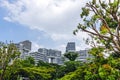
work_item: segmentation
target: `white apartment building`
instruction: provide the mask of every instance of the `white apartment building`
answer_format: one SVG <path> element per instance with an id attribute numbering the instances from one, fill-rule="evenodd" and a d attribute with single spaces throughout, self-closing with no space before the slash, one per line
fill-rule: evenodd
<path id="1" fill-rule="evenodd" d="M 66 52 L 75 52 L 76 51 L 75 42 L 68 42 L 66 48 Z"/>
<path id="2" fill-rule="evenodd" d="M 35 64 L 37 64 L 39 60 L 41 60 L 45 62 L 46 62 L 46 56 L 43 54 L 39 52 L 32 52 L 28 54 L 30 55 L 30 56 L 34 58 Z"/>
<path id="3" fill-rule="evenodd" d="M 50 49 L 43 48 L 39 48 L 37 52 L 33 52 L 29 53 L 30 56 L 34 58 L 36 64 L 37 63 L 38 63 L 39 60 L 41 60 L 45 62 L 51 63 L 60 64 L 60 66 L 63 62 L 62 61 L 61 51 Z"/>
<path id="4" fill-rule="evenodd" d="M 32 43 L 28 40 L 26 40 L 15 44 L 17 48 L 18 48 L 21 53 L 20 58 L 23 59 L 24 59 L 29 56 L 29 52 L 31 51 L 31 45 Z"/>
<path id="5" fill-rule="evenodd" d="M 78 53 L 78 56 L 76 60 L 79 61 L 81 61 L 86 62 L 88 58 L 92 58 L 92 54 L 91 56 L 88 52 L 90 50 L 86 49 L 86 50 L 75 51 Z"/>
<path id="6" fill-rule="evenodd" d="M 75 42 L 68 42 L 66 48 L 66 52 L 77 52 L 78 53 L 78 57 L 77 57 L 76 61 L 81 61 L 86 62 L 88 58 L 92 58 L 92 56 L 88 53 L 89 49 L 88 49 L 77 51 L 76 51 L 75 47 L 76 49 L 75 44 Z M 64 59 L 67 61 L 69 59 Z"/>
<path id="7" fill-rule="evenodd" d="M 49 49 L 47 54 L 46 55 L 47 59 L 48 57 L 48 62 L 51 63 L 62 64 L 62 60 L 61 51 Z"/>
<path id="8" fill-rule="evenodd" d="M 62 64 L 62 62 L 61 51 L 51 49 L 41 48 L 37 50 L 39 51 L 35 52 L 30 52 L 31 50 L 31 45 L 32 43 L 28 40 L 26 40 L 15 44 L 17 48 L 18 48 L 21 53 L 20 57 L 21 59 L 25 59 L 29 56 L 33 57 L 35 61 L 36 65 L 40 59 L 41 60 L 45 62 L 51 63 Z"/>

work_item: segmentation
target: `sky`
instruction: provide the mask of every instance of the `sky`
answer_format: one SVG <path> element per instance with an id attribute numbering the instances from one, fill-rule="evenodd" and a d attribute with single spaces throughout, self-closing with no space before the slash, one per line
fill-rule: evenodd
<path id="1" fill-rule="evenodd" d="M 81 8 L 86 5 L 84 4 L 89 0 L 0 0 L 0 41 L 6 42 L 4 41 L 8 40 L 6 41 L 11 41 L 11 40 L 16 43 L 21 42 L 19 41 L 30 40 L 32 43 L 32 50 L 35 51 L 39 48 L 57 49 L 63 52 L 65 51 L 65 48 L 68 42 L 76 42 L 76 48 L 77 50 L 81 50 L 86 48 L 88 47 L 83 39 L 83 38 L 87 38 L 88 36 L 86 33 L 82 32 L 78 31 L 80 32 L 76 35 L 77 36 L 73 35 L 73 29 L 74 31 L 77 27 L 78 23 L 81 23 L 80 15 L 81 11 Z"/>

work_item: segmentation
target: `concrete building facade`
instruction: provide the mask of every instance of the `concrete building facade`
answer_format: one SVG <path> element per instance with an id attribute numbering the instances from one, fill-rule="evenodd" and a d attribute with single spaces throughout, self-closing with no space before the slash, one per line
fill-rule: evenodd
<path id="1" fill-rule="evenodd" d="M 62 64 L 62 60 L 61 51 L 50 49 L 43 48 L 39 48 L 37 52 L 35 52 L 29 53 L 31 57 L 33 57 L 35 61 L 35 63 L 38 63 L 39 60 L 41 60 L 45 62 L 58 64 Z"/>
<path id="2" fill-rule="evenodd" d="M 18 48 L 21 53 L 20 58 L 23 59 L 24 59 L 29 56 L 29 52 L 31 51 L 31 47 L 32 43 L 28 40 L 26 40 L 15 44 L 17 48 Z"/>
<path id="3" fill-rule="evenodd" d="M 75 52 L 76 51 L 75 46 L 75 42 L 68 42 L 66 48 L 66 52 Z"/>
<path id="4" fill-rule="evenodd" d="M 58 64 L 56 63 L 61 64 L 61 59 L 62 55 L 61 57 L 61 51 L 49 49 L 47 54 L 46 55 L 48 59 L 48 62 L 51 63 L 55 63 Z"/>
<path id="5" fill-rule="evenodd" d="M 36 65 L 40 59 L 41 60 L 45 62 L 46 62 L 46 56 L 43 54 L 39 52 L 33 52 L 29 53 L 29 56 L 33 57 L 34 59 Z"/>
<path id="6" fill-rule="evenodd" d="M 92 56 L 88 53 L 89 49 L 82 50 L 78 51 L 76 51 L 75 46 L 75 42 L 68 42 L 66 48 L 66 52 L 74 52 L 78 53 L 78 56 L 76 60 L 79 61 L 81 61 L 86 62 L 88 58 L 92 58 Z M 66 58 L 66 60 L 67 60 L 67 59 Z"/>
<path id="7" fill-rule="evenodd" d="M 61 51 L 50 49 L 43 48 L 39 48 L 38 51 L 34 52 L 29 52 L 31 51 L 31 47 L 32 43 L 28 40 L 26 40 L 15 44 L 17 48 L 18 48 L 21 53 L 20 57 L 21 59 L 25 59 L 30 56 L 34 58 L 36 65 L 40 59 L 41 60 L 45 62 L 51 63 L 62 64 L 62 60 Z"/>
<path id="8" fill-rule="evenodd" d="M 20 42 L 16 44 L 15 44 L 18 49 L 19 49 L 21 53 L 20 58 L 22 59 L 26 59 L 26 57 L 30 56 L 34 58 L 36 65 L 40 59 L 41 60 L 45 62 L 52 63 L 61 64 L 59 65 L 63 64 L 62 56 L 63 58 L 61 51 L 50 49 L 43 48 L 39 48 L 38 51 L 34 52 L 30 52 L 31 50 L 32 43 L 28 40 L 27 40 Z M 88 49 L 77 51 L 76 51 L 75 46 L 75 42 L 68 42 L 66 48 L 66 52 L 73 52 L 77 52 L 79 56 L 78 57 L 76 60 L 79 61 L 85 61 L 83 62 L 87 61 L 87 58 L 91 58 L 92 56 L 89 54 L 88 53 L 89 50 Z"/>
<path id="9" fill-rule="evenodd" d="M 76 51 L 78 54 L 78 56 L 76 60 L 79 61 L 81 61 L 86 62 L 88 58 L 92 58 L 92 54 L 91 56 L 88 52 L 90 51 L 87 49 L 84 50 Z"/>

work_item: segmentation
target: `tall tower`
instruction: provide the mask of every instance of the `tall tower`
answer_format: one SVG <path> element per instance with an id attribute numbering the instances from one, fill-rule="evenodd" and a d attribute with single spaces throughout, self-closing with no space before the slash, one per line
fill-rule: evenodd
<path id="1" fill-rule="evenodd" d="M 25 59 L 28 55 L 29 57 L 29 53 L 31 50 L 32 41 L 31 43 L 29 40 L 25 40 L 25 41 L 20 42 L 16 44 L 15 44 L 17 48 L 18 48 L 21 53 L 20 58 L 23 59 Z"/>
<path id="2" fill-rule="evenodd" d="M 66 52 L 74 52 L 76 50 L 75 47 L 75 42 L 68 42 L 66 48 Z"/>
<path id="3" fill-rule="evenodd" d="M 31 48 L 31 44 L 32 44 L 29 40 L 25 40 L 25 41 L 20 42 L 20 44 L 23 44 L 23 48 L 29 50 L 30 52 Z"/>

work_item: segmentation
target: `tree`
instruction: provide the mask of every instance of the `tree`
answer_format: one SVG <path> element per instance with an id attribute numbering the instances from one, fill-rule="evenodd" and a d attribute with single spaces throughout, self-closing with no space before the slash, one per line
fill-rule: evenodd
<path id="1" fill-rule="evenodd" d="M 51 79 L 52 78 L 52 73 L 55 73 L 55 71 L 54 68 L 46 68 L 46 67 L 23 67 L 23 68 L 19 68 L 17 71 L 14 72 L 13 75 L 11 75 L 12 76 L 11 79 L 9 79 L 9 80 L 17 80 L 18 77 L 20 76 L 20 77 L 26 77 L 26 78 L 29 78 L 30 80 L 53 80 Z M 8 80 L 8 79 L 7 80 Z"/>
<path id="2" fill-rule="evenodd" d="M 71 72 L 67 74 L 63 77 L 59 80 L 119 80 L 120 78 L 120 69 L 119 71 L 120 63 L 120 58 L 118 58 L 114 59 L 113 57 L 105 58 L 104 60 L 103 56 L 99 55 L 99 58 L 94 58 L 94 59 L 93 61 L 89 63 L 85 63 L 77 68 L 78 69 L 73 72 Z"/>
<path id="3" fill-rule="evenodd" d="M 4 80 L 4 76 L 6 75 L 6 71 L 8 68 L 11 63 L 12 65 L 12 63 L 15 59 L 19 57 L 20 53 L 16 47 L 13 43 L 7 44 L 5 44 L 1 42 L 0 45 L 0 80 Z"/>
<path id="4" fill-rule="evenodd" d="M 78 53 L 74 52 L 68 52 L 63 55 L 71 61 L 75 61 L 78 56 Z"/>
<path id="5" fill-rule="evenodd" d="M 119 80 L 120 78 L 120 67 L 119 63 L 120 57 L 120 10 L 119 8 L 120 4 L 120 0 L 93 0 L 89 2 L 87 2 L 85 7 L 82 8 L 82 12 L 80 15 L 82 20 L 81 21 L 83 20 L 83 22 L 79 23 L 79 24 L 77 28 L 74 32 L 75 35 L 79 30 L 86 32 L 91 36 L 91 40 L 86 39 L 88 40 L 86 41 L 92 45 L 92 49 L 88 52 L 94 56 L 94 57 L 91 62 L 87 63 L 86 63 L 83 65 L 78 69 L 74 72 L 68 74 L 64 77 L 60 79 L 62 80 Z M 105 55 L 103 55 L 107 53 L 109 54 L 109 56 L 105 58 Z M 81 78 L 82 76 L 82 79 Z"/>
<path id="6" fill-rule="evenodd" d="M 120 56 L 120 30 L 119 32 L 120 28 L 120 10 L 119 8 L 120 4 L 120 0 L 93 0 L 90 2 L 86 3 L 86 6 L 82 8 L 82 13 L 80 14 L 81 18 L 82 19 L 84 23 L 79 23 L 78 27 L 77 28 L 74 32 L 75 35 L 79 30 L 86 32 L 91 36 L 92 36 L 92 39 L 93 37 L 95 42 L 96 40 L 97 44 L 100 43 L 99 47 L 101 44 L 103 48 L 104 46 L 104 49 L 109 51 L 109 54 L 113 54 L 119 56 Z M 97 47 L 95 44 L 94 47 Z"/>
<path id="7" fill-rule="evenodd" d="M 37 64 L 37 66 L 40 66 L 38 67 L 42 66 L 47 67 L 51 67 L 51 65 L 47 62 L 45 62 L 41 60 L 39 60 Z"/>
<path id="8" fill-rule="evenodd" d="M 27 67 L 31 67 L 35 65 L 35 63 L 34 58 L 29 56 L 30 57 L 25 58 L 27 59 L 21 60 L 21 62 L 22 66 Z"/>
<path id="9" fill-rule="evenodd" d="M 84 78 L 85 74 L 84 70 L 89 67 L 85 64 L 84 66 L 80 66 L 76 71 L 72 72 L 69 73 L 65 75 L 65 76 L 60 79 L 61 80 L 86 80 Z"/>

